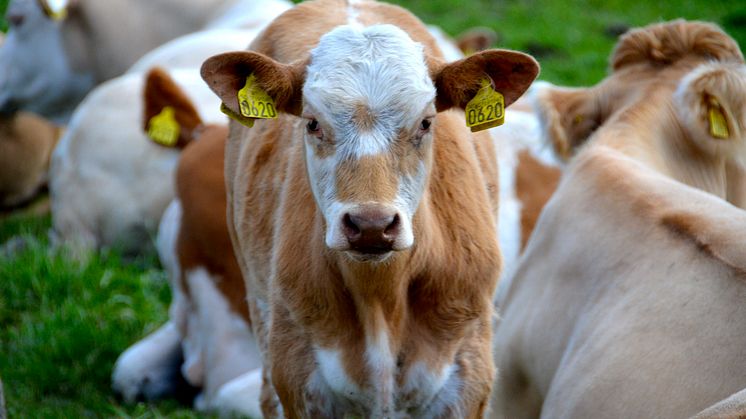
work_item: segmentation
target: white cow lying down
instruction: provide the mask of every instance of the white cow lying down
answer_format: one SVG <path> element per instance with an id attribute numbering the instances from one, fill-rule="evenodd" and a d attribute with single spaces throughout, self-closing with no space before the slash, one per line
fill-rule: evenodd
<path id="1" fill-rule="evenodd" d="M 173 197 L 173 173 L 178 156 L 177 152 L 153 144 L 142 131 L 142 102 L 143 74 L 129 74 L 103 84 L 90 94 L 77 109 L 66 132 L 53 152 L 50 173 L 50 190 L 52 210 L 53 236 L 58 242 L 74 243 L 76 247 L 91 249 L 102 246 L 121 246 L 126 253 L 138 252 L 152 242 L 151 237 L 164 210 Z M 172 75 L 179 85 L 189 90 L 201 115 L 207 122 L 224 122 L 226 118 L 219 110 L 219 102 L 194 70 L 173 70 Z"/>
<path id="2" fill-rule="evenodd" d="M 66 17 L 60 21 L 54 21 L 44 14 L 38 0 L 11 0 L 7 15 L 10 24 L 7 43 L 0 51 L 0 111 L 8 112 L 17 108 L 40 114 L 58 123 L 67 123 L 75 107 L 91 89 L 100 83 L 122 74 L 145 53 L 174 38 L 203 29 L 256 29 L 290 6 L 285 0 L 75 0 L 68 2 Z"/>

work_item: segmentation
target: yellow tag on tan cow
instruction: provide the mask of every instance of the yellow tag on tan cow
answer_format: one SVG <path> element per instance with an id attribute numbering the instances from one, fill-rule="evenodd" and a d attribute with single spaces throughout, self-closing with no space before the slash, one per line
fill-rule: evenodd
<path id="1" fill-rule="evenodd" d="M 492 88 L 490 79 L 486 78 L 481 81 L 481 88 L 474 97 L 467 104 L 465 108 L 467 128 L 470 126 L 472 133 L 504 124 L 504 116 L 505 108 L 503 95 Z"/>
<path id="2" fill-rule="evenodd" d="M 708 112 L 710 127 L 710 132 L 713 137 L 723 139 L 729 139 L 729 133 L 727 120 L 721 106 L 717 100 L 711 97 L 709 100 L 709 107 Z"/>
<path id="3" fill-rule="evenodd" d="M 154 142 L 167 147 L 171 147 L 175 146 L 178 140 L 180 132 L 180 127 L 174 116 L 174 109 L 169 106 L 165 106 L 159 114 L 151 118 L 149 122 L 147 134 Z"/>
<path id="4" fill-rule="evenodd" d="M 254 123 L 254 119 L 245 117 L 242 115 L 236 113 L 229 108 L 223 103 L 221 103 L 220 110 L 226 115 L 230 118 L 236 121 L 249 128 L 253 127 Z"/>
<path id="5" fill-rule="evenodd" d="M 40 5 L 47 16 L 54 20 L 62 20 L 67 17 L 69 1 L 67 0 L 39 0 Z"/>
<path id="6" fill-rule="evenodd" d="M 273 99 L 259 86 L 254 75 L 252 73 L 246 80 L 245 86 L 238 91 L 238 99 L 241 115 L 245 117 L 269 119 L 278 117 Z"/>

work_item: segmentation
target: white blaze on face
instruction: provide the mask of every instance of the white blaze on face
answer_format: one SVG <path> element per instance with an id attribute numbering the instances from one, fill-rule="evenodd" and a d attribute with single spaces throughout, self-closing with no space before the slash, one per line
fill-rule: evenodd
<path id="1" fill-rule="evenodd" d="M 392 25 L 377 25 L 365 28 L 356 24 L 338 27 L 322 37 L 318 46 L 312 51 L 303 92 L 304 98 L 304 118 L 317 120 L 323 134 L 322 138 L 306 133 L 306 153 L 308 172 L 314 195 L 327 223 L 326 245 L 334 249 L 345 250 L 348 245 L 340 226 L 345 213 L 362 205 L 373 204 L 395 209 L 401 224 L 401 233 L 394 245 L 395 249 L 408 248 L 412 243 L 411 218 L 416 210 L 423 192 L 427 174 L 424 159 L 413 161 L 414 155 L 426 156 L 425 148 L 430 146 L 430 131 L 415 140 L 422 121 L 435 115 L 434 101 L 435 89 L 426 66 L 422 45 L 413 41 L 404 31 Z M 370 159 L 380 158 L 387 163 L 381 165 L 390 184 L 397 192 L 395 197 L 369 196 L 353 201 L 341 195 L 337 187 L 340 180 L 337 175 L 341 167 L 365 158 Z M 354 173 L 352 181 L 364 183 L 369 173 Z"/>

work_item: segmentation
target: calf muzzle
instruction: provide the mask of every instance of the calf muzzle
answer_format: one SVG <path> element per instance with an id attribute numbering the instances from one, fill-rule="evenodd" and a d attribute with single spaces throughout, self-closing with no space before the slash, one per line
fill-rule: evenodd
<path id="1" fill-rule="evenodd" d="M 350 244 L 350 250 L 366 254 L 382 254 L 392 251 L 395 242 L 401 232 L 401 220 L 399 215 L 395 210 L 375 205 L 361 207 L 355 211 L 344 213 L 342 226 L 344 234 Z"/>

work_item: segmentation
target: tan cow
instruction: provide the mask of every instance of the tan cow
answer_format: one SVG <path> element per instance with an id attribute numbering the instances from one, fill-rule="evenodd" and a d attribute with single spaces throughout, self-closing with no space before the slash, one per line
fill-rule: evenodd
<path id="1" fill-rule="evenodd" d="M 32 114 L 24 112 L 20 112 L 8 116 L 0 115 L 0 207 L 11 207 L 23 204 L 35 196 L 40 189 L 47 183 L 49 163 L 52 151 L 61 135 L 63 130 L 44 119 Z"/>
<path id="2" fill-rule="evenodd" d="M 183 149 L 176 173 L 176 198 L 166 211 L 159 229 L 158 248 L 162 264 L 168 269 L 173 297 L 169 321 L 157 331 L 131 347 L 118 359 L 113 376 L 113 387 L 129 402 L 139 398 L 152 399 L 165 396 L 175 391 L 179 369 L 189 384 L 202 390 L 195 404 L 198 409 L 218 411 L 222 414 L 262 415 L 258 407 L 260 383 L 258 372 L 251 372 L 261 365 L 257 347 L 252 336 L 244 283 L 231 244 L 226 222 L 226 201 L 224 173 L 224 152 L 228 131 L 225 125 L 204 124 L 194 106 L 166 72 L 157 68 L 148 73 L 145 89 L 144 119 L 146 132 L 152 118 L 170 106 L 180 127 L 176 146 Z"/>
<path id="3" fill-rule="evenodd" d="M 494 150 L 489 135 L 470 134 L 462 110 L 486 82 L 502 93 L 508 106 L 523 93 L 539 71 L 533 58 L 513 51 L 491 50 L 445 65 L 432 38 L 416 18 L 399 7 L 368 1 L 323 0 L 302 3 L 276 19 L 252 44 L 252 51 L 223 54 L 207 60 L 201 74 L 231 112 L 239 116 L 238 92 L 251 74 L 279 112 L 277 119 L 256 122 L 251 130 L 233 121 L 226 151 L 229 228 L 247 286 L 252 325 L 264 357 L 262 407 L 265 417 L 342 417 L 348 414 L 369 417 L 480 417 L 486 409 L 494 375 L 490 346 L 493 290 L 502 265 L 495 230 L 497 192 Z"/>
<path id="4" fill-rule="evenodd" d="M 745 398 L 738 393 L 746 387 L 746 222 L 745 204 L 746 170 L 746 66 L 736 43 L 713 24 L 676 21 L 634 30 L 622 37 L 611 58 L 613 74 L 590 89 L 549 89 L 539 94 L 547 135 L 562 150 L 570 151 L 584 143 L 540 218 L 518 268 L 497 299 L 502 316 L 495 335 L 495 359 L 500 372 L 494 400 L 494 417 L 609 418 L 686 418 L 716 404 L 700 417 L 734 417 Z"/>

